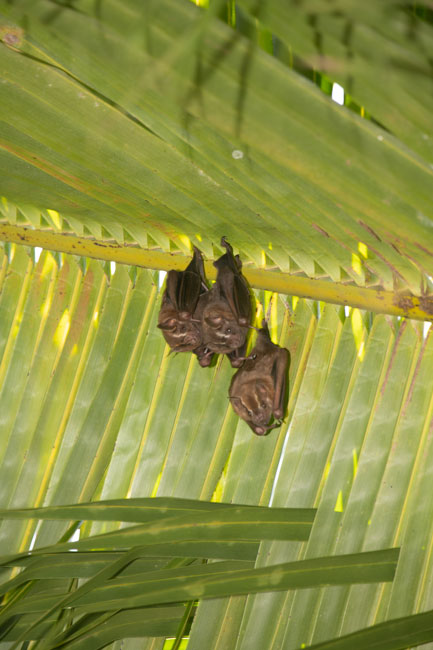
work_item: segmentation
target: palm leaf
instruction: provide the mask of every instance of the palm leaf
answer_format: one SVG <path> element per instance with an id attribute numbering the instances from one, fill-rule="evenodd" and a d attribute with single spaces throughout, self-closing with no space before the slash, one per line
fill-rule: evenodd
<path id="1" fill-rule="evenodd" d="M 14 37 L 14 48 L 2 48 L 5 81 L 9 86 L 4 105 L 4 181 L 10 200 L 28 201 L 29 191 L 40 208 L 52 207 L 74 223 L 77 219 L 98 237 L 102 227 L 118 241 L 132 237 L 145 246 L 154 240 L 167 251 L 169 239 L 183 249 L 182 234 L 211 252 L 211 243 L 219 241 L 222 230 L 255 264 L 262 264 L 260 249 L 265 251 L 270 263 L 286 271 L 303 270 L 308 276 L 325 275 L 336 281 L 349 278 L 358 285 L 378 283 L 391 290 L 396 282 L 420 296 L 423 274 L 432 270 L 428 251 L 431 167 L 392 136 L 354 113 L 340 110 L 322 92 L 259 49 L 251 57 L 249 41 L 216 20 L 207 19 L 189 3 L 167 2 L 152 13 L 138 8 L 136 3 L 110 2 L 95 16 L 93 4 L 83 0 L 72 9 L 41 0 L 36 9 L 22 2 L 16 7 L 3 7 L 11 28 L 3 31 L 6 44 Z M 30 11 L 31 27 L 21 31 L 18 26 Z M 70 57 L 79 34 L 80 56 Z M 38 92 L 42 83 L 45 90 L 43 100 Z M 127 45 L 122 35 L 128 24 Z M 20 104 L 19 118 L 12 106 Z M 125 68 L 135 80 L 126 79 Z"/>
<path id="2" fill-rule="evenodd" d="M 184 499 L 140 500 L 140 506 L 130 502 L 104 502 L 86 505 L 30 510 L 3 510 L 2 517 L 8 518 L 35 516 L 39 518 L 70 517 L 72 511 L 87 517 L 117 519 L 127 512 L 127 520 L 141 521 L 151 516 L 155 521 L 66 544 L 59 544 L 13 558 L 0 558 L 0 566 L 24 565 L 24 570 L 1 589 L 8 595 L 7 603 L 0 611 L 0 626 L 6 639 L 15 638 L 19 641 L 34 639 L 43 633 L 48 648 L 71 640 L 71 632 L 62 625 L 58 631 L 40 628 L 56 614 L 61 623 L 63 610 L 72 606 L 77 614 L 86 616 L 96 614 L 105 623 L 115 612 L 116 622 L 120 612 L 195 599 L 209 599 L 230 594 L 266 590 L 307 588 L 322 584 L 338 584 L 393 580 L 399 550 L 395 549 L 337 557 L 319 558 L 309 561 L 280 564 L 260 569 L 246 568 L 246 556 L 240 561 L 195 564 L 191 559 L 181 562 L 190 566 L 175 566 L 180 563 L 174 559 L 164 567 L 158 557 L 172 540 L 170 555 L 175 558 L 182 553 L 182 541 L 187 539 L 190 554 L 200 545 L 205 556 L 217 552 L 225 543 L 233 558 L 245 546 L 244 541 L 269 538 L 299 540 L 308 538 L 314 515 L 311 510 L 224 506 L 194 502 L 195 507 L 186 514 L 179 515 L 179 510 L 188 507 Z M 70 579 L 89 578 L 84 584 L 68 594 Z M 87 619 L 75 621 L 79 639 L 86 633 Z M 94 621 L 90 630 L 93 641 L 98 634 Z M 118 549 L 117 557 L 112 558 L 112 549 Z M 30 626 L 21 631 L 23 620 Z M 99 549 L 83 555 L 85 549 Z M 152 554 L 152 562 L 142 560 Z M 110 641 L 116 638 L 112 629 Z M 32 615 L 39 613 L 39 617 L 32 620 Z M 64 555 L 65 550 L 75 550 Z"/>
<path id="3" fill-rule="evenodd" d="M 188 2 L 139 3 L 119 0 L 60 2 L 0 2 L 2 82 L 1 123 L 1 238 L 60 251 L 37 258 L 23 247 L 5 244 L 0 263 L 0 506 L 4 509 L 153 496 L 318 509 L 308 542 L 261 541 L 255 569 L 394 547 L 402 547 L 393 583 L 349 585 L 241 596 L 200 601 L 191 632 L 188 650 L 292 648 L 320 642 L 380 623 L 359 636 L 361 645 L 395 632 L 395 647 L 430 641 L 432 507 L 425 495 L 431 493 L 432 337 L 420 323 L 274 295 L 271 322 L 272 337 L 291 351 L 289 406 L 284 426 L 260 440 L 230 410 L 226 394 L 231 372 L 225 360 L 204 372 L 186 355 L 170 356 L 155 326 L 161 295 L 157 273 L 132 266 L 111 267 L 73 254 L 159 269 L 184 268 L 192 241 L 204 251 L 209 272 L 224 233 L 242 255 L 246 274 L 267 309 L 270 290 L 431 320 L 431 215 L 432 139 L 429 100 L 431 27 L 427 5 L 402 6 L 390 1 L 366 8 L 358 2 L 287 6 L 271 1 L 256 5 L 245 0 L 231 6 L 230 27 L 218 18 L 223 4 L 216 2 L 206 12 Z M 138 647 L 159 650 L 165 636 L 184 629 L 185 608 L 155 608 L 155 618 L 142 619 L 136 610 L 106 618 L 92 615 L 73 625 L 67 647 L 98 647 L 131 636 L 148 636 Z M 72 510 L 64 521 L 6 520 L 0 527 L 1 549 L 9 555 L 54 544 L 71 531 Z M 81 544 L 91 533 L 117 535 L 117 522 L 99 521 L 81 526 Z M 189 545 L 194 557 L 230 557 L 225 546 Z M 64 622 L 49 618 L 33 630 L 42 638 L 56 637 Z M 335 80 L 345 85 L 347 107 L 340 107 L 326 96 Z M 8 633 L 12 641 L 37 621 L 29 612 Z M 15 585 L 19 596 L 29 561 L 20 555 Z M 31 577 L 41 582 L 51 563 L 41 555 Z M 257 540 L 237 552 L 256 556 Z M 155 569 L 174 551 L 167 542 Z M 84 576 L 91 579 L 103 565 L 96 561 Z M 418 636 L 406 636 L 419 621 L 424 612 Z M 149 571 L 152 560 L 143 556 L 141 567 Z M 189 550 L 177 545 L 181 563 Z M 4 567 L 4 590 L 11 571 Z"/>

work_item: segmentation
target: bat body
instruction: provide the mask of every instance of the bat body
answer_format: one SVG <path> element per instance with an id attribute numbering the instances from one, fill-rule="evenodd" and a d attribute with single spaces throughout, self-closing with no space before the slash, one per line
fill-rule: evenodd
<path id="1" fill-rule="evenodd" d="M 229 390 L 229 395 L 232 406 L 236 413 L 248 424 L 256 435 L 265 435 L 269 430 L 280 426 L 284 413 L 285 403 L 284 405 L 287 374 L 290 356 L 288 350 L 272 343 L 265 321 L 258 333 L 256 344 L 251 353 L 242 366 L 233 376 Z"/>
<path id="2" fill-rule="evenodd" d="M 245 352 L 245 342 L 252 315 L 250 292 L 246 281 L 241 272 L 242 265 L 239 257 L 233 255 L 232 248 L 223 236 L 220 244 L 225 247 L 227 252 L 213 263 L 217 270 L 217 279 L 211 290 L 204 296 L 200 306 L 203 340 L 204 345 L 212 352 L 227 354 L 233 367 L 239 367 L 243 363 Z"/>
<path id="3" fill-rule="evenodd" d="M 201 299 L 209 293 L 205 279 L 203 261 L 201 252 L 195 246 L 193 259 L 184 271 L 170 270 L 167 275 L 166 288 L 163 296 L 162 303 L 158 318 L 158 326 L 161 330 L 166 341 L 173 350 L 178 352 L 199 350 L 197 356 L 201 365 L 209 365 L 211 361 L 211 355 L 203 343 L 201 319 L 200 320 Z"/>

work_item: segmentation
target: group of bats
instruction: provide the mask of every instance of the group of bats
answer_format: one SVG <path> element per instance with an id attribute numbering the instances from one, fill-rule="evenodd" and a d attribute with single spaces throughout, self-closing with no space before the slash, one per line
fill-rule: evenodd
<path id="1" fill-rule="evenodd" d="M 258 331 L 256 343 L 250 354 L 246 356 L 248 330 L 252 327 L 252 302 L 249 287 L 241 271 L 243 265 L 238 255 L 234 256 L 232 247 L 223 236 L 221 244 L 227 252 L 214 262 L 217 272 L 217 280 L 209 290 L 205 277 L 202 253 L 195 246 L 192 260 L 184 271 L 169 270 L 158 319 L 158 326 L 171 349 L 177 352 L 191 351 L 196 355 L 201 367 L 210 366 L 214 354 L 227 354 L 232 367 L 238 368 L 232 379 L 229 390 L 229 396 L 233 409 L 250 427 L 254 433 L 260 436 L 281 425 L 285 407 L 286 378 L 289 361 L 289 351 L 271 342 L 266 320 Z"/>

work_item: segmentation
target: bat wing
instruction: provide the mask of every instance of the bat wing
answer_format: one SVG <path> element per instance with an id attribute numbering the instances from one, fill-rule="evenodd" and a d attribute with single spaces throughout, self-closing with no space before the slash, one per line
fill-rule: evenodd
<path id="1" fill-rule="evenodd" d="M 197 305 L 200 294 L 201 284 L 201 279 L 199 275 L 186 270 L 183 273 L 177 288 L 177 308 L 180 313 L 188 313 L 192 316 Z"/>
<path id="2" fill-rule="evenodd" d="M 189 265 L 185 270 L 194 273 L 200 277 L 201 281 L 201 292 L 205 292 L 208 291 L 204 269 L 204 264 L 202 254 L 200 250 L 194 246 L 194 252 L 193 257 Z"/>
<path id="3" fill-rule="evenodd" d="M 252 314 L 250 293 L 247 285 L 242 275 L 235 275 L 234 278 L 232 298 L 233 305 L 229 302 L 230 308 L 235 310 L 234 312 L 240 325 L 248 326 L 250 323 Z"/>
<path id="4" fill-rule="evenodd" d="M 172 270 L 168 272 L 166 287 L 167 294 L 172 304 L 178 313 L 192 317 L 198 302 L 200 294 L 208 290 L 205 281 L 203 262 L 201 252 L 195 247 L 192 261 L 184 271 L 178 271 Z"/>
<path id="5" fill-rule="evenodd" d="M 217 283 L 219 295 L 225 299 L 233 315 L 239 324 L 246 327 L 250 324 L 252 311 L 250 293 L 248 287 L 244 278 L 238 271 L 234 272 L 225 263 L 219 264 L 224 261 L 222 257 L 217 261 L 218 274 Z"/>
<path id="6" fill-rule="evenodd" d="M 217 282 L 219 294 L 223 296 L 228 304 L 238 323 L 242 326 L 249 326 L 251 319 L 251 300 L 248 286 L 241 272 L 242 265 L 239 256 L 234 257 L 232 247 L 223 237 L 220 244 L 225 248 L 227 252 L 213 263 L 218 271 Z"/>

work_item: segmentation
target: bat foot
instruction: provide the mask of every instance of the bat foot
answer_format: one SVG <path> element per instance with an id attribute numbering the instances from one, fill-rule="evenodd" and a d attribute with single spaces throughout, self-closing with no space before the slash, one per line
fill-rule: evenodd
<path id="1" fill-rule="evenodd" d="M 224 246 L 222 247 L 227 248 L 227 246 L 230 246 L 226 240 L 226 236 L 222 236 L 220 242 L 221 246 Z"/>
<path id="2" fill-rule="evenodd" d="M 234 368 L 239 368 L 242 366 L 245 359 L 246 358 L 241 357 L 240 358 L 230 359 L 231 366 Z"/>
<path id="3" fill-rule="evenodd" d="M 231 255 L 233 255 L 233 249 L 232 247 L 226 239 L 225 235 L 221 238 L 220 245 L 226 249 L 227 253 L 228 253 Z M 240 258 L 239 261 L 240 263 Z"/>
<path id="4" fill-rule="evenodd" d="M 228 355 L 230 359 L 231 366 L 235 368 L 240 368 L 246 360 L 253 360 L 255 359 L 257 355 L 255 353 L 254 355 L 235 357 L 233 358 Z"/>

